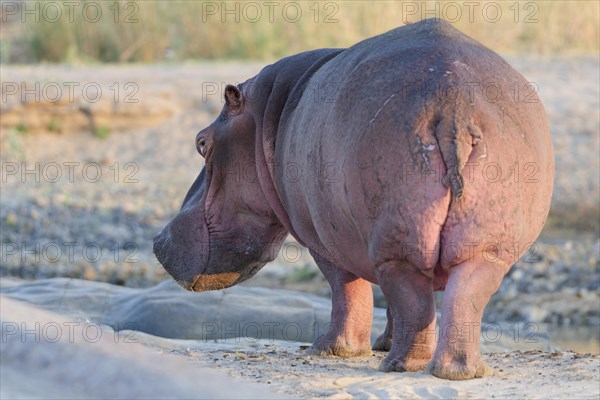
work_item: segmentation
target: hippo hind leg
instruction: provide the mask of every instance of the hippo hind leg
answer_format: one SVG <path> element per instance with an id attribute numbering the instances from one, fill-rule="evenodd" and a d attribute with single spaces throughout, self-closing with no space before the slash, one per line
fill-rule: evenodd
<path id="1" fill-rule="evenodd" d="M 376 340 L 373 346 L 373 350 L 382 351 L 389 351 L 391 347 L 392 343 L 393 329 L 393 317 L 391 313 L 391 309 L 388 305 L 386 315 L 387 313 L 387 322 L 385 330 Z"/>
<path id="2" fill-rule="evenodd" d="M 371 284 L 365 280 L 334 266 L 316 254 L 311 252 L 315 260 L 331 286 L 332 292 L 332 302 L 331 321 L 328 331 L 317 339 L 308 352 L 319 355 L 330 355 L 342 357 L 356 357 L 372 355 L 370 337 L 373 312 L 373 298 Z"/>
<path id="3" fill-rule="evenodd" d="M 421 370 L 428 364 L 433 356 L 435 348 L 435 327 L 436 319 L 433 280 L 425 275 L 410 263 L 404 261 L 385 264 L 377 268 L 378 279 L 389 307 L 391 319 L 388 316 L 388 324 L 392 321 L 392 334 L 391 347 L 387 357 L 380 366 L 380 370 L 388 372 L 393 371 L 403 372 Z"/>
<path id="4" fill-rule="evenodd" d="M 434 358 L 428 367 L 428 371 L 435 376 L 452 380 L 461 380 L 493 375 L 493 371 L 481 358 L 479 346 L 480 342 L 481 321 L 484 309 L 493 293 L 497 290 L 507 269 L 505 265 L 477 260 L 469 260 L 450 268 L 448 283 L 445 290 L 442 307 L 442 315 L 439 329 L 438 342 Z"/>

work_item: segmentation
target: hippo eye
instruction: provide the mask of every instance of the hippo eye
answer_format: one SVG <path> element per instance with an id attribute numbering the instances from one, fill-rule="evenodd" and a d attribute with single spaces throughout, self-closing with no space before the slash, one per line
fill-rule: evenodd
<path id="1" fill-rule="evenodd" d="M 204 157 L 206 156 L 206 140 L 205 138 L 201 138 L 198 140 L 197 147 L 197 148 L 201 156 Z"/>

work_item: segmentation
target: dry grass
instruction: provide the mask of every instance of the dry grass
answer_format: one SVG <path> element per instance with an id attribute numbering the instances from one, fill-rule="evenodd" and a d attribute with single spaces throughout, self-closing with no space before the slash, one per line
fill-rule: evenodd
<path id="1" fill-rule="evenodd" d="M 119 23 L 115 23 L 114 2 L 98 2 L 102 7 L 102 17 L 95 23 L 86 22 L 80 8 L 74 13 L 74 21 L 70 22 L 64 9 L 62 18 L 55 22 L 41 20 L 37 23 L 31 15 L 22 23 L 20 14 L 8 17 L 8 23 L 3 23 L 5 31 L 10 26 L 10 35 L 5 34 L 2 50 L 3 62 L 45 61 L 56 62 L 88 61 L 113 62 L 150 62 L 164 60 L 235 58 L 240 59 L 272 59 L 309 49 L 323 47 L 345 47 L 363 39 L 404 24 L 437 15 L 451 21 L 459 29 L 495 50 L 506 53 L 565 54 L 587 52 L 597 53 L 600 45 L 599 3 L 594 1 L 562 1 L 520 2 L 480 1 L 472 9 L 471 19 L 468 2 L 398 1 L 335 1 L 318 3 L 318 15 L 314 2 L 281 2 L 273 11 L 273 22 L 269 22 L 269 10 L 264 2 L 254 2 L 260 9 L 262 16 L 255 19 L 256 11 L 245 2 L 227 2 L 226 7 L 231 10 L 238 8 L 239 23 L 235 21 L 236 14 L 222 14 L 224 2 L 178 1 L 126 1 L 120 0 Z M 302 14 L 297 22 L 289 22 L 296 16 L 292 4 L 299 4 Z M 501 16 L 496 20 L 496 6 L 501 6 Z M 123 22 L 130 13 L 136 22 Z M 37 2 L 41 11 L 48 1 Z M 426 13 L 437 8 L 438 14 Z"/>

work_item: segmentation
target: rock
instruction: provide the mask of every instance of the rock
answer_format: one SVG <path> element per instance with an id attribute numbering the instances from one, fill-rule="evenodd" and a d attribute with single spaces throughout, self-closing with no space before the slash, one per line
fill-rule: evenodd
<path id="1" fill-rule="evenodd" d="M 2 398 L 60 398 L 64 399 L 91 398 L 129 399 L 134 398 L 201 398 L 205 399 L 242 397 L 251 398 L 281 398 L 281 394 L 276 395 L 266 388 L 250 383 L 242 383 L 234 380 L 228 375 L 197 366 L 192 369 L 188 360 L 162 354 L 126 338 L 120 337 L 109 329 L 99 327 L 92 323 L 73 320 L 2 296 L 0 297 L 3 344 L 1 348 L 0 373 L 2 384 L 0 394 Z"/>
<path id="2" fill-rule="evenodd" d="M 125 288 L 104 283 L 61 278 L 56 278 L 24 283 L 20 285 L 1 286 L 3 295 L 43 307 L 51 311 L 86 319 L 121 329 L 132 329 L 167 338 L 210 340 L 247 336 L 255 338 L 306 342 L 311 343 L 317 337 L 325 332 L 330 321 L 330 300 L 298 292 L 260 288 L 235 287 L 219 291 L 200 293 L 187 292 L 170 279 L 148 289 Z M 386 321 L 385 310 L 375 309 L 373 340 L 384 330 Z"/>

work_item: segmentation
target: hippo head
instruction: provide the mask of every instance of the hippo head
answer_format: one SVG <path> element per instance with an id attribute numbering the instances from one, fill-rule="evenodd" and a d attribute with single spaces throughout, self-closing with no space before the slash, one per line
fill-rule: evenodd
<path id="1" fill-rule="evenodd" d="M 198 291 L 222 289 L 244 281 L 251 277 L 267 263 L 275 258 L 287 233 L 268 204 L 257 177 L 255 157 L 256 123 L 239 88 L 228 84 L 225 90 L 225 105 L 220 115 L 210 126 L 199 132 L 196 138 L 197 150 L 205 160 L 205 165 L 186 195 L 180 211 L 154 239 L 154 253 L 159 261 L 178 283 L 189 290 Z"/>

